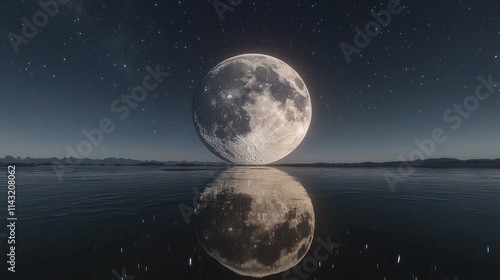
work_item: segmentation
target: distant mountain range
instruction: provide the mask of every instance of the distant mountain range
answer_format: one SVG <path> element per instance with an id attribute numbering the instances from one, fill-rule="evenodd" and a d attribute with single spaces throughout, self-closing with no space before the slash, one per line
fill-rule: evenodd
<path id="1" fill-rule="evenodd" d="M 9 156 L 5 156 L 4 158 L 0 158 L 0 166 L 10 164 L 15 164 L 21 166 L 49 166 L 55 164 L 66 164 L 79 163 L 76 165 L 88 165 L 121 166 L 163 166 L 167 165 L 176 166 L 188 166 L 192 165 L 196 166 L 205 165 L 229 165 L 221 162 L 198 162 L 176 161 L 145 161 L 121 158 L 114 158 L 114 157 L 102 159 L 92 159 L 86 158 L 82 159 L 72 158 L 65 158 L 59 159 L 55 157 L 49 158 L 29 158 L 31 157 L 24 158 Z"/>
<path id="2" fill-rule="evenodd" d="M 415 160 L 417 161 L 406 162 L 415 167 L 426 168 L 450 168 L 471 167 L 473 168 L 496 167 L 500 168 L 500 159 L 478 159 L 462 160 L 451 158 L 435 158 L 437 159 Z M 393 161 L 389 162 L 373 162 L 351 163 L 326 163 L 304 164 L 281 164 L 278 166 L 303 166 L 326 167 L 398 167 L 405 162 L 397 161 Z"/>
<path id="3" fill-rule="evenodd" d="M 6 156 L 0 159 L 0 166 L 4 166 L 8 164 L 15 164 L 19 166 L 49 166 L 55 164 L 70 164 L 80 161 L 79 165 L 124 166 L 211 166 L 230 165 L 229 163 L 221 162 L 198 162 L 176 161 L 144 161 L 131 159 L 119 158 L 91 159 L 87 158 L 79 160 L 75 158 L 65 158 L 59 159 L 54 157 L 50 158 L 23 158 L 10 156 Z M 495 168 L 500 168 L 500 159 L 478 159 L 462 160 L 451 158 L 438 158 L 436 159 L 419 160 L 410 162 L 412 166 L 426 168 L 452 168 L 463 167 L 482 168 L 486 167 Z M 271 166 L 318 167 L 399 167 L 403 162 L 395 161 L 389 162 L 373 162 L 351 163 L 322 163 L 300 164 L 271 164 Z"/>

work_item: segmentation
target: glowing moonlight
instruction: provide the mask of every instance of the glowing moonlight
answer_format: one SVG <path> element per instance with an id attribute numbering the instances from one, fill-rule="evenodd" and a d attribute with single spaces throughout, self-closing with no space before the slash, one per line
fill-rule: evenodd
<path id="1" fill-rule="evenodd" d="M 253 165 L 267 164 L 278 160 L 286 156 L 294 150 L 305 137 L 311 121 L 312 110 L 310 98 L 307 88 L 304 82 L 294 69 L 282 61 L 270 56 L 259 54 L 245 54 L 227 59 L 212 69 L 203 80 L 196 93 L 193 102 L 193 118 L 196 129 L 202 141 L 208 149 L 220 158 L 236 164 Z"/>
<path id="2" fill-rule="evenodd" d="M 285 271 L 297 265 L 302 260 L 309 250 L 313 239 L 315 228 L 315 218 L 313 206 L 310 198 L 302 184 L 298 181 L 284 172 L 273 168 L 250 167 L 237 167 L 222 171 L 206 187 L 200 197 L 199 203 L 196 208 L 198 213 L 195 223 L 198 240 L 207 253 L 229 269 L 241 275 L 255 277 L 263 277 Z M 296 279 L 292 277 L 287 279 Z"/>

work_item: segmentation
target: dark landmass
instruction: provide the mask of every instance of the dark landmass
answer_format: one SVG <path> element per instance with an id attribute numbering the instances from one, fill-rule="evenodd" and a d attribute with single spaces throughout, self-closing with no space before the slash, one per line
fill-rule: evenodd
<path id="1" fill-rule="evenodd" d="M 29 158 L 31 157 L 24 158 L 9 156 L 9 155 L 2 158 L 0 156 L 0 166 L 5 166 L 9 164 L 15 164 L 16 166 L 23 167 L 49 166 L 56 165 L 101 166 L 183 166 L 187 167 L 200 166 L 229 166 L 229 163 L 219 162 L 198 162 L 176 161 L 144 161 L 131 159 L 119 158 L 92 159 L 86 158 L 82 159 L 72 158 L 74 157 L 57 159 L 56 157 L 48 158 Z"/>
<path id="2" fill-rule="evenodd" d="M 212 166 L 209 168 L 174 168 L 170 168 L 162 169 L 165 171 L 199 171 L 216 170 L 222 170 L 227 168 L 230 166 Z"/>
<path id="3" fill-rule="evenodd" d="M 147 161 L 119 158 L 91 159 L 61 158 L 63 159 L 53 158 L 24 158 L 8 156 L 0 159 L 0 166 L 5 166 L 9 164 L 14 164 L 20 167 L 32 167 L 41 166 L 64 165 L 95 166 L 132 166 L 159 167 L 163 166 L 180 167 L 184 167 L 183 169 L 177 168 L 167 168 L 166 171 L 173 171 L 192 170 L 193 167 L 226 167 L 235 165 L 223 162 L 198 162 L 176 161 Z M 419 160 L 410 162 L 391 161 L 393 162 L 373 162 L 351 163 L 321 163 L 299 164 L 271 164 L 268 166 L 283 167 L 329 167 L 348 168 L 389 167 L 398 167 L 403 164 L 410 164 L 415 167 L 424 168 L 500 168 L 500 159 L 478 159 L 462 160 L 451 158 L 438 158 L 436 159 Z"/>
<path id="4" fill-rule="evenodd" d="M 34 167 L 38 166 L 38 165 L 31 163 L 15 163 L 16 167 Z M 6 163 L 0 162 L 0 166 L 5 166 L 13 164 L 14 163 Z"/>
<path id="5" fill-rule="evenodd" d="M 437 159 L 418 160 L 409 162 L 402 162 L 398 161 L 375 163 L 377 162 L 349 163 L 324 163 L 302 164 L 272 164 L 272 166 L 280 166 L 303 167 L 326 167 L 353 168 L 360 167 L 358 168 L 377 167 L 398 167 L 405 164 L 410 164 L 414 167 L 421 168 L 500 168 L 500 159 L 478 159 L 462 160 L 450 158 L 439 158 Z"/>
<path id="6" fill-rule="evenodd" d="M 154 162 L 145 162 L 143 163 L 136 163 L 135 166 L 165 166 L 165 164 L 164 163 Z"/>

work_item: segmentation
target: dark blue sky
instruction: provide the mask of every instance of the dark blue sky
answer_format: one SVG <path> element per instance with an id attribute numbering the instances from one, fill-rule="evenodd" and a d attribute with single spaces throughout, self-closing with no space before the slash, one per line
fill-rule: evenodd
<path id="1" fill-rule="evenodd" d="M 485 100 L 474 99 L 479 75 L 500 82 L 500 4 L 494 1 L 400 1 L 404 11 L 392 16 L 390 23 L 348 62 L 339 46 L 343 42 L 354 46 L 355 26 L 363 29 L 373 18 L 369 11 L 387 9 L 387 1 L 243 1 L 230 12 L 225 12 L 222 22 L 211 1 L 194 2 L 180 1 L 90 1 L 74 0 L 60 6 L 59 10 L 26 44 L 19 43 L 17 55 L 9 39 L 14 34 L 22 36 L 23 17 L 29 18 L 42 9 L 35 1 L 11 1 L 0 4 L 2 41 L 0 51 L 0 156 L 63 157 L 67 155 L 66 146 L 76 149 L 79 142 L 86 139 L 81 130 L 96 129 L 103 118 L 109 118 L 115 127 L 87 157 L 94 158 L 117 157 L 157 160 L 219 160 L 203 146 L 192 125 L 191 104 L 196 87 L 209 70 L 224 59 L 243 53 L 254 52 L 275 56 L 291 65 L 306 82 L 312 99 L 313 119 L 307 136 L 297 150 L 282 161 L 289 162 L 346 162 L 398 160 L 399 155 L 406 157 L 418 148 L 413 141 L 429 138 L 434 128 L 442 128 L 448 138 L 428 157 L 485 158 L 500 158 L 500 96 L 499 87 Z M 170 74 L 122 120 L 111 108 L 112 102 L 142 83 L 148 66 Z M 462 104 L 467 97 L 472 111 L 460 116 L 453 104 Z M 480 91 L 484 96 L 489 91 L 484 86 Z M 448 122 L 442 117 L 449 109 Z"/>

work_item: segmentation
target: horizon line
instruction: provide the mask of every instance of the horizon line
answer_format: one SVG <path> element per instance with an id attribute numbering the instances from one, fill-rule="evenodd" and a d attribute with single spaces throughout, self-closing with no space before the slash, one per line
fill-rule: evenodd
<path id="1" fill-rule="evenodd" d="M 97 161 L 102 161 L 112 159 L 133 161 L 140 162 L 168 162 L 205 163 L 213 163 L 235 165 L 233 163 L 221 160 L 222 161 L 200 160 L 153 160 L 155 159 L 147 160 L 142 160 L 130 158 L 116 157 L 109 157 L 97 159 L 95 158 L 87 158 L 65 157 L 61 158 L 55 157 L 46 157 L 48 158 L 40 157 L 17 157 L 9 155 L 5 155 L 4 157 L 0 157 L 0 159 L 5 159 L 9 157 L 13 159 L 20 160 L 25 160 L 29 159 L 38 160 L 48 159 L 62 161 L 66 159 L 75 159 Z M 264 165 L 282 165 L 305 164 L 309 165 L 318 164 L 376 164 L 410 162 L 416 162 L 434 160 L 451 160 L 460 161 L 489 160 L 500 160 L 500 157 L 496 158 L 469 158 L 465 159 L 449 157 L 442 157 L 438 158 L 431 158 L 412 160 L 402 161 L 398 160 L 380 161 L 372 161 L 350 162 L 330 162 L 320 161 L 305 163 L 307 162 L 275 162 Z"/>

